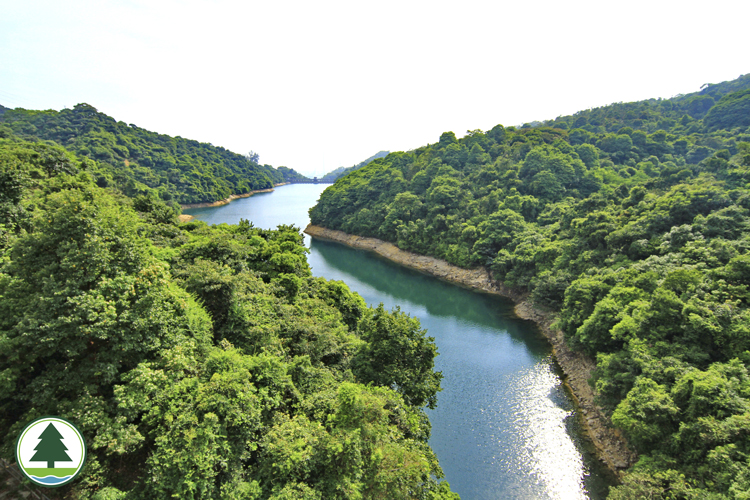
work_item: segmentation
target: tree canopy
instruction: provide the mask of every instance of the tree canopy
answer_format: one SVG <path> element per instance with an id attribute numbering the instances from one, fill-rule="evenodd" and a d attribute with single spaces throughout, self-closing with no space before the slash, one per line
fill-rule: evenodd
<path id="1" fill-rule="evenodd" d="M 51 144 L 23 140 L 5 129 L 0 140 L 0 440 L 0 455 L 12 461 L 16 437 L 29 420 L 55 414 L 76 423 L 87 441 L 88 462 L 76 481 L 48 493 L 57 498 L 97 499 L 182 498 L 315 499 L 390 498 L 455 499 L 428 444 L 430 425 L 423 407 L 435 405 L 441 374 L 434 371 L 435 345 L 415 320 L 397 310 L 371 309 L 343 283 L 311 276 L 299 228 L 258 229 L 244 219 L 236 225 L 209 226 L 201 222 L 177 223 L 176 212 L 151 193 L 129 198 L 117 190 L 99 187 L 94 180 L 102 165 Z M 64 447 L 51 430 L 38 446 L 36 459 L 52 464 L 65 458 Z M 398 359 L 383 359 L 382 354 L 400 352 Z M 401 352 L 403 339 L 408 339 L 409 349 Z M 381 362 L 389 376 L 380 376 Z"/>
<path id="2" fill-rule="evenodd" d="M 379 152 L 354 166 L 350 167 L 340 167 L 324 175 L 320 180 L 323 182 L 332 182 L 341 177 L 353 171 L 360 169 L 374 160 L 380 158 L 387 156 L 388 151 L 379 151 Z"/>
<path id="3" fill-rule="evenodd" d="M 92 174 L 99 187 L 116 187 L 128 196 L 152 193 L 165 201 L 185 204 L 217 201 L 228 198 L 231 194 L 241 194 L 256 190 L 270 188 L 277 184 L 306 178 L 292 169 L 258 164 L 259 154 L 252 152 L 245 156 L 206 143 L 150 132 L 135 125 L 117 121 L 87 104 L 78 104 L 71 109 L 39 111 L 3 108 L 0 119 L 15 135 L 32 140 L 41 139 L 63 145 L 67 150 L 96 161 L 96 171 Z"/>

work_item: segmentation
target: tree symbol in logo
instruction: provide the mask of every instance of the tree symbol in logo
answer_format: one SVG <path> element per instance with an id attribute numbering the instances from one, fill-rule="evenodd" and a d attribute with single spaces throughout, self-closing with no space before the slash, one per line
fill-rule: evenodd
<path id="1" fill-rule="evenodd" d="M 47 468 L 54 468 L 54 461 L 72 461 L 66 452 L 67 448 L 62 441 L 63 437 L 51 422 L 39 436 L 41 440 L 34 449 L 37 453 L 29 460 L 47 462 Z"/>

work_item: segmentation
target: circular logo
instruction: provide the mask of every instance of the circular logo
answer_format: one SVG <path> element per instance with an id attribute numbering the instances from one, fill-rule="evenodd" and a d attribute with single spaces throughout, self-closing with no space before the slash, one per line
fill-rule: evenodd
<path id="1" fill-rule="evenodd" d="M 66 484 L 74 479 L 84 466 L 86 455 L 86 446 L 82 435 L 75 425 L 65 419 L 49 416 L 37 419 L 26 426 L 19 436 L 16 448 L 16 460 L 19 467 L 26 477 L 38 485 L 48 487 L 57 487 Z"/>

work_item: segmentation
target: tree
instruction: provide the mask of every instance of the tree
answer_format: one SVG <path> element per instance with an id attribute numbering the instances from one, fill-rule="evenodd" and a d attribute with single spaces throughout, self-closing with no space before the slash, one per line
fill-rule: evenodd
<path id="1" fill-rule="evenodd" d="M 47 208 L 46 216 L 36 216 L 34 231 L 20 238 L 11 249 L 11 261 L 3 270 L 13 279 L 0 279 L 0 353 L 0 372 L 4 372 L 4 382 L 0 387 L 0 414 L 20 413 L 33 409 L 55 415 L 61 399 L 77 400 L 86 391 L 103 392 L 119 379 L 120 374 L 161 350 L 195 340 L 202 344 L 209 341 L 208 315 L 187 293 L 170 282 L 166 265 L 154 257 L 147 241 L 138 233 L 142 223 L 132 209 L 118 204 L 116 199 L 95 188 L 57 192 L 37 201 L 38 205 Z M 29 391 L 29 396 L 21 396 L 21 386 Z"/>
<path id="2" fill-rule="evenodd" d="M 634 387 L 628 393 L 626 397 L 617 407 L 612 416 L 612 423 L 625 431 L 632 442 L 642 450 L 648 449 L 658 443 L 675 430 L 675 420 L 680 411 L 668 393 L 665 387 L 648 378 L 638 377 Z"/>
<path id="3" fill-rule="evenodd" d="M 259 154 L 251 150 L 246 156 L 247 159 L 251 162 L 257 164 L 259 164 Z"/>
<path id="4" fill-rule="evenodd" d="M 441 372 L 434 372 L 434 359 L 437 354 L 434 338 L 425 336 L 426 331 L 420 328 L 419 320 L 405 314 L 398 308 L 390 313 L 385 311 L 382 302 L 376 309 L 370 310 L 367 316 L 363 317 L 359 326 L 362 338 L 367 342 L 359 352 L 355 361 L 355 375 L 364 382 L 393 388 L 403 396 L 408 405 L 420 407 L 426 405 L 430 408 L 435 408 L 437 403 L 437 393 L 440 389 Z"/>
<path id="5" fill-rule="evenodd" d="M 750 166 L 750 142 L 740 142 L 738 145 L 740 156 L 740 161 L 742 165 L 746 166 Z"/>
<path id="6" fill-rule="evenodd" d="M 441 136 L 439 142 L 439 143 L 441 147 L 445 147 L 451 144 L 454 144 L 458 142 L 454 132 L 444 132 Z"/>
<path id="7" fill-rule="evenodd" d="M 729 129 L 735 127 L 745 127 L 750 125 L 750 88 L 728 94 L 721 98 L 717 104 L 711 108 L 704 120 L 706 125 L 713 128 L 724 128 Z"/>
<path id="8" fill-rule="evenodd" d="M 581 144 L 575 147 L 575 151 L 578 155 L 581 160 L 589 169 L 598 167 L 599 163 L 599 156 L 598 149 L 594 146 L 590 144 Z"/>
<path id="9" fill-rule="evenodd" d="M 72 461 L 66 452 L 67 448 L 62 441 L 62 436 L 51 421 L 43 432 L 39 436 L 40 441 L 35 449 L 36 452 L 30 461 L 42 461 L 47 463 L 47 468 L 54 468 L 54 461 Z"/>

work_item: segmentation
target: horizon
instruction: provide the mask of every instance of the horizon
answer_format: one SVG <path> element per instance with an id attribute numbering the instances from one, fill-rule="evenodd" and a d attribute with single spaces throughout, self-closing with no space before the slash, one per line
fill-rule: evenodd
<path id="1" fill-rule="evenodd" d="M 258 164 L 265 165 L 269 165 L 275 168 L 283 167 L 290 168 L 311 179 L 322 177 L 340 168 L 349 168 L 357 165 L 381 152 L 385 152 L 389 153 L 401 151 L 411 151 L 427 145 L 437 143 L 440 137 L 430 142 L 402 150 L 393 150 L 381 149 L 373 153 L 350 165 L 341 165 L 322 172 L 321 171 L 309 173 L 301 171 L 285 165 L 274 165 L 266 163 L 261 159 Z M 608 103 L 583 109 L 564 115 L 558 115 L 557 117 L 574 115 L 580 112 L 609 106 L 613 104 L 620 103 L 637 102 L 656 99 L 658 100 L 675 98 L 680 96 L 697 92 L 708 86 L 734 80 L 740 78 L 746 74 L 741 74 L 734 78 L 727 80 L 712 82 L 703 84 L 699 89 L 691 92 L 678 93 L 668 97 L 653 97 L 642 99 L 638 101 L 615 101 Z M 520 128 L 526 125 L 533 127 L 542 126 L 544 121 L 552 120 L 555 118 L 545 118 L 511 125 L 499 123 L 505 127 L 511 127 Z M 82 102 L 70 107 L 66 106 L 61 109 L 34 109 L 19 107 L 18 108 L 33 111 L 54 111 L 59 112 L 65 109 L 73 109 L 76 105 L 83 104 L 95 107 L 98 112 L 103 112 L 95 106 L 89 103 Z M 234 151 L 223 146 L 217 145 L 197 139 L 189 137 L 184 137 L 184 139 L 193 140 L 216 147 L 220 147 L 228 150 L 236 154 L 240 154 L 246 156 L 251 152 L 256 152 L 252 150 L 245 152 Z M 160 134 L 164 133 L 157 130 L 150 130 L 135 123 L 130 123 L 149 132 Z M 463 138 L 473 130 L 469 129 L 463 134 L 456 134 L 457 139 Z M 5 105 L 0 101 L 0 105 L 8 109 L 16 109 Z M 479 129 L 486 133 L 492 127 L 485 129 Z M 108 115 L 116 121 L 121 121 L 114 116 Z M 456 132 L 454 131 L 446 130 L 442 132 Z"/>
<path id="2" fill-rule="evenodd" d="M 62 110 L 83 102 L 116 119 L 154 132 L 208 143 L 241 154 L 257 151 L 261 163 L 291 168 L 307 176 L 321 176 L 337 168 L 353 166 L 381 150 L 406 151 L 436 142 L 444 131 L 452 131 L 460 138 L 469 130 L 488 130 L 498 124 L 511 127 L 617 103 L 666 98 L 698 91 L 703 84 L 733 80 L 746 72 L 743 16 L 721 16 L 734 7 L 731 1 L 719 0 L 708 13 L 640 0 L 625 7 L 584 0 L 505 5 L 473 0 L 460 5 L 443 2 L 385 2 L 375 6 L 328 0 L 314 5 L 294 0 L 287 4 L 238 5 L 224 0 L 169 0 L 156 4 L 140 0 L 117 3 L 74 0 L 64 5 L 48 0 L 33 0 L 6 4 L 0 24 L 0 103 L 9 108 Z M 699 31 L 702 37 L 685 36 Z"/>

